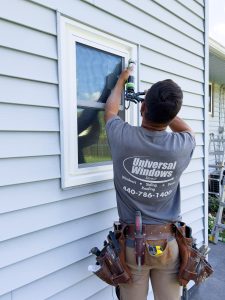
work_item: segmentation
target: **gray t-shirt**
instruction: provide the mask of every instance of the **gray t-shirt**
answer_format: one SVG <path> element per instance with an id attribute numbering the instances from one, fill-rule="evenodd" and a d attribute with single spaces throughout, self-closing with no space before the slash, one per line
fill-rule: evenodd
<path id="1" fill-rule="evenodd" d="M 143 223 L 148 224 L 161 224 L 180 220 L 180 189 L 179 180 L 182 173 L 189 164 L 195 145 L 195 138 L 188 132 L 181 132 L 181 133 L 162 131 L 150 131 L 142 127 L 138 127 L 132 126 L 120 119 L 120 117 L 116 116 L 107 121 L 106 130 L 113 160 L 114 178 L 118 210 L 120 220 L 129 223 L 134 223 L 135 213 L 138 210 L 142 211 Z"/>

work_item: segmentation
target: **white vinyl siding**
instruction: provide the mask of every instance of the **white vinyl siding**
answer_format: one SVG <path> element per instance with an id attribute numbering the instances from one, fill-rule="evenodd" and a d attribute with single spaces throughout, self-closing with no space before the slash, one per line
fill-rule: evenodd
<path id="1" fill-rule="evenodd" d="M 197 145 L 192 161 L 181 178 L 183 219 L 192 226 L 194 234 L 199 245 L 204 241 L 204 183 L 206 179 L 204 173 L 204 130 L 205 126 L 204 113 L 204 71 L 205 67 L 204 54 L 205 7 L 202 0 L 179 1 L 171 0 L 169 5 L 164 0 L 115 0 L 111 1 L 99 0 L 9 0 L 3 0 L 1 4 L 0 17 L 1 32 L 7 33 L 0 36 L 0 138 L 1 142 L 0 153 L 0 227 L 4 229 L 0 233 L 0 300 L 65 300 L 69 299 L 90 300 L 105 300 L 112 299 L 112 288 L 107 286 L 86 270 L 87 266 L 94 261 L 88 252 L 92 246 L 101 246 L 112 223 L 117 217 L 115 194 L 112 180 L 78 187 L 62 191 L 61 186 L 59 96 L 59 79 L 57 43 L 57 12 L 71 19 L 138 46 L 139 52 L 137 89 L 142 90 L 148 88 L 155 82 L 162 79 L 172 78 L 180 85 L 184 93 L 184 105 L 180 114 L 195 131 Z M 151 289 L 148 298 L 153 300 Z"/>

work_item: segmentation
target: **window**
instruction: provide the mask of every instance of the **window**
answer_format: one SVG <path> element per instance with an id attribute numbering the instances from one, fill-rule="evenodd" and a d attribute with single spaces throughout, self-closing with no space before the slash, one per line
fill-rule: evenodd
<path id="1" fill-rule="evenodd" d="M 89 27 L 70 20 L 61 16 L 60 21 L 60 32 L 59 51 L 60 55 L 59 64 L 59 71 L 61 76 L 60 87 L 60 93 L 61 143 L 62 153 L 61 157 L 62 165 L 62 184 L 63 188 L 112 179 L 112 163 L 105 130 L 104 118 L 104 111 L 105 103 L 113 88 L 122 70 L 127 64 L 129 57 L 136 59 L 137 51 L 135 46 Z M 137 108 L 134 104 L 129 111 L 125 111 L 124 98 L 122 95 L 119 115 L 123 119 L 135 124 Z"/>
<path id="2" fill-rule="evenodd" d="M 213 92 L 212 83 L 210 83 L 209 86 L 209 92 L 208 105 L 208 109 L 209 115 L 210 113 L 213 117 Z"/>

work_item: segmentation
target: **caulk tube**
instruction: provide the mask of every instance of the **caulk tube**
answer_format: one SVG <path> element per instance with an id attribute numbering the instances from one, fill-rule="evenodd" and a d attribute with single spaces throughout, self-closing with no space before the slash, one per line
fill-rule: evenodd
<path id="1" fill-rule="evenodd" d="M 126 81 L 126 86 L 125 86 L 127 93 L 134 93 L 135 87 L 135 79 L 133 75 L 130 75 L 128 78 L 127 83 Z M 130 69 L 128 68 L 133 68 L 136 64 L 136 63 L 133 59 L 129 59 L 128 63 L 128 67 L 126 68 Z"/>

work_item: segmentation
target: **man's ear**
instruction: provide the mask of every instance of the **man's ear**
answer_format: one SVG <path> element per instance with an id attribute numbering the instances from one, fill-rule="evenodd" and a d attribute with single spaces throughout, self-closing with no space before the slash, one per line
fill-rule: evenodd
<path id="1" fill-rule="evenodd" d="M 145 102 L 143 101 L 141 105 L 141 110 L 140 108 L 141 115 L 142 117 L 145 111 L 146 107 L 146 106 Z"/>

